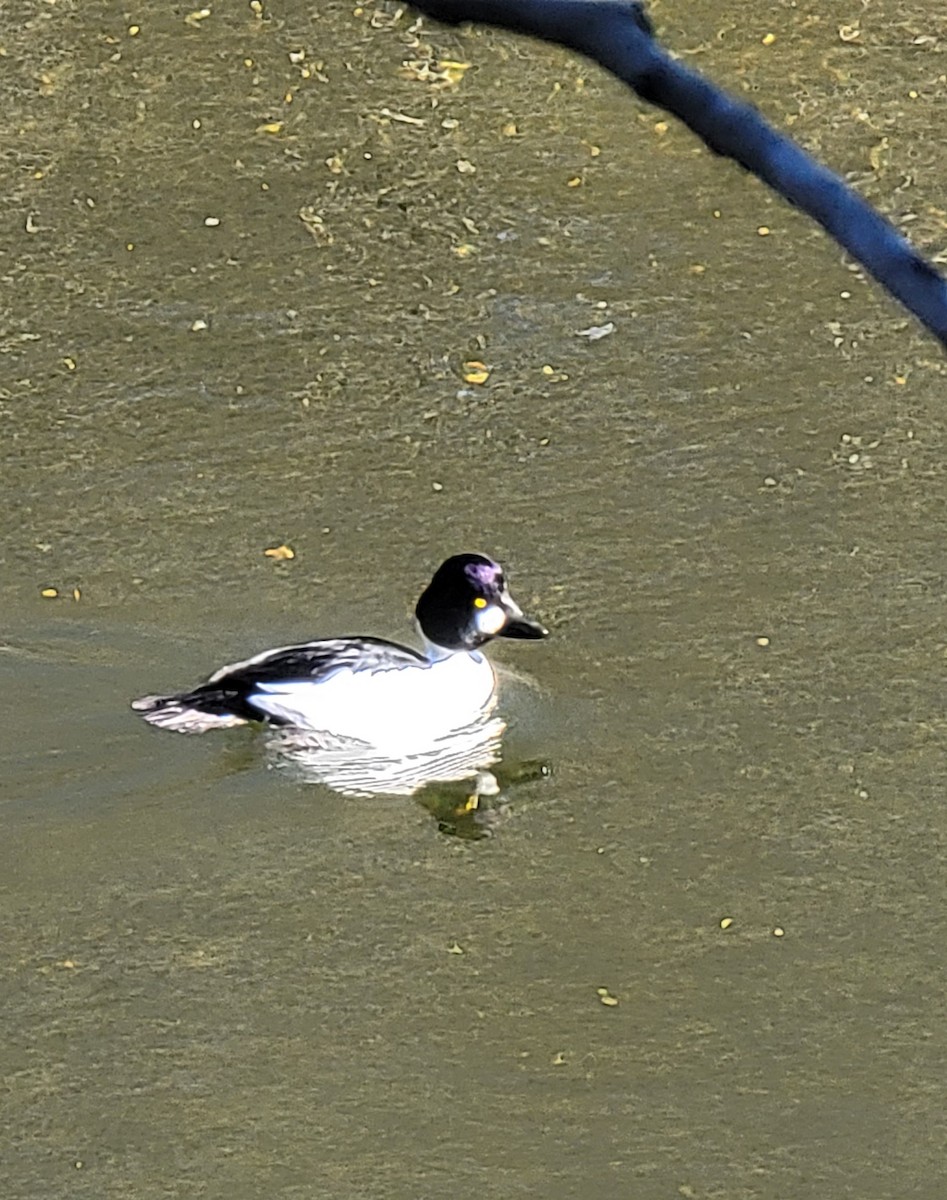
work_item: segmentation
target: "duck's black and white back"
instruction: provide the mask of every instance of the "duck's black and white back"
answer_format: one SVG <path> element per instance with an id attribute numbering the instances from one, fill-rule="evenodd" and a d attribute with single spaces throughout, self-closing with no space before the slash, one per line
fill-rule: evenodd
<path id="1" fill-rule="evenodd" d="M 462 554 L 443 562 L 418 602 L 416 616 L 425 644 L 422 652 L 386 640 L 363 636 L 325 639 L 270 650 L 222 668 L 193 690 L 168 696 L 147 696 L 131 704 L 152 725 L 184 733 L 199 733 L 256 721 L 318 734 L 329 745 L 356 744 L 401 751 L 485 719 L 496 704 L 496 675 L 481 647 L 494 637 L 539 638 L 547 633 L 540 625 L 526 618 L 510 596 L 500 566 L 483 555 Z"/>

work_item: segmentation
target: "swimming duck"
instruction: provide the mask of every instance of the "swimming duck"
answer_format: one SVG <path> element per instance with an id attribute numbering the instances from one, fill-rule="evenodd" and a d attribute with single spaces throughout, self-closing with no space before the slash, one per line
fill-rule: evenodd
<path id="1" fill-rule="evenodd" d="M 167 696 L 145 696 L 130 706 L 155 726 L 187 734 L 259 722 L 313 732 L 331 749 L 350 743 L 403 750 L 412 743 L 430 744 L 431 739 L 483 720 L 496 705 L 497 682 L 493 667 L 480 648 L 494 638 L 537 639 L 547 636 L 546 628 L 526 617 L 510 595 L 501 566 L 482 554 L 464 553 L 443 561 L 416 604 L 415 615 L 424 645 L 421 651 L 380 638 L 361 636 L 322 639 L 270 650 L 222 668 L 192 690 Z"/>

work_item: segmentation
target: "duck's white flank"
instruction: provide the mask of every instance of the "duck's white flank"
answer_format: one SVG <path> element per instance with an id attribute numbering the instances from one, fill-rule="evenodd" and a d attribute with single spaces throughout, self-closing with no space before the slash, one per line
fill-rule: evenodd
<path id="1" fill-rule="evenodd" d="M 343 669 L 320 681 L 296 680 L 259 683 L 247 699 L 261 713 L 304 729 L 330 731 L 334 738 L 355 740 L 379 748 L 404 750 L 412 745 L 429 744 L 433 736 L 461 728 L 481 718 L 496 706 L 496 677 L 491 663 L 480 652 L 453 653 L 415 666 L 355 671 Z"/>
<path id="2" fill-rule="evenodd" d="M 416 666 L 358 671 L 342 670 L 317 683 L 301 680 L 259 684 L 249 698 L 253 706 L 271 717 L 311 730 L 328 730 L 337 738 L 349 738 L 381 748 L 403 749 L 413 744 L 428 744 L 432 736 L 454 730 L 479 719 L 496 705 L 496 676 L 486 656 L 475 652 L 451 654 Z"/>

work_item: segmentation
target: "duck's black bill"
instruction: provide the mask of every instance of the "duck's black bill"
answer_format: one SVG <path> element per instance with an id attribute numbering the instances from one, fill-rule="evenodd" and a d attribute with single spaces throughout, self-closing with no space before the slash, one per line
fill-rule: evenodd
<path id="1" fill-rule="evenodd" d="M 510 617 L 497 636 L 516 639 L 540 639 L 548 636 L 548 630 L 538 623 L 521 615 Z"/>

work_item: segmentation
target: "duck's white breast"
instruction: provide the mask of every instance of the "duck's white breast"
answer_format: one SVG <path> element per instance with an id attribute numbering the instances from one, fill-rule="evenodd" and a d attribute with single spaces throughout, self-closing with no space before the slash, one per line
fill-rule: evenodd
<path id="1" fill-rule="evenodd" d="M 428 744 L 431 739 L 477 720 L 494 707 L 496 700 L 496 678 L 491 664 L 481 653 L 456 653 L 433 662 L 398 668 L 355 671 L 346 668 L 320 681 L 299 680 L 259 684 L 248 700 L 260 712 L 303 728 L 401 751 L 413 745 Z"/>

